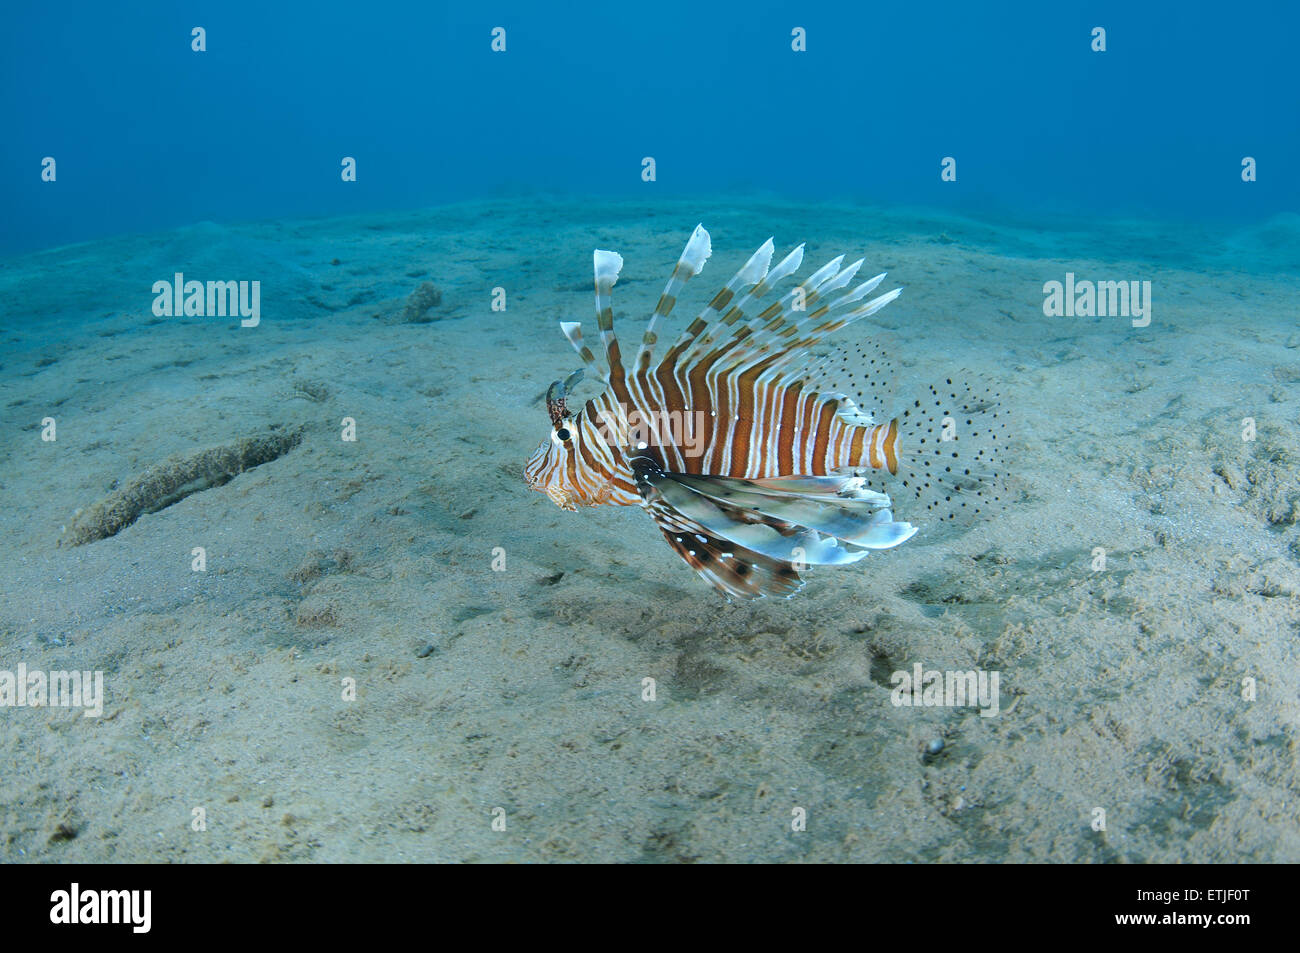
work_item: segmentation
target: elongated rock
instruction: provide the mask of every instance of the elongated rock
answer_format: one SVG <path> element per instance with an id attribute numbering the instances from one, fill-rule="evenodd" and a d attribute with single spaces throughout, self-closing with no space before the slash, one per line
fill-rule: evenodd
<path id="1" fill-rule="evenodd" d="M 61 544 L 77 546 L 113 536 L 142 516 L 165 508 L 193 493 L 222 485 L 240 473 L 280 457 L 298 445 L 302 439 L 302 429 L 290 430 L 270 430 L 226 444 L 187 454 L 176 454 L 152 466 L 106 497 L 93 504 L 74 517 Z"/>

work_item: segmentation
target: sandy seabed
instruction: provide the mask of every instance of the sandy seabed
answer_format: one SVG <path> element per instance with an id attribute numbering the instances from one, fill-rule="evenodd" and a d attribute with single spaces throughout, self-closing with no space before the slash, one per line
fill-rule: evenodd
<path id="1" fill-rule="evenodd" d="M 1145 222 L 991 224 L 929 212 L 735 198 L 657 203 L 503 200 L 391 215 L 226 227 L 211 224 L 42 252 L 1 262 L 0 669 L 103 671 L 103 716 L 45 707 L 0 707 L 0 859 L 8 861 L 1036 861 L 1091 862 L 1300 861 L 1297 763 L 1300 518 L 1300 219 L 1235 231 Z M 614 298 L 621 329 L 635 341 L 692 226 L 710 228 L 715 255 L 672 319 L 679 329 L 769 234 L 780 251 L 807 240 L 804 273 L 844 252 L 907 288 L 901 300 L 842 334 L 844 345 L 883 337 L 898 365 L 898 394 L 957 371 L 995 379 L 1014 418 L 1009 504 L 999 517 L 939 542 L 919 538 L 848 568 L 815 570 L 798 597 L 728 605 L 675 557 L 637 507 L 563 512 L 522 485 L 521 465 L 549 428 L 539 395 L 578 363 L 556 322 L 591 318 L 591 248 L 618 249 L 627 261 Z M 93 506 L 169 461 L 286 432 L 302 436 L 225 482 L 194 472 L 203 485 L 99 540 L 71 545 Z M 154 317 L 152 286 L 179 271 L 196 280 L 261 280 L 261 325 L 214 317 Z M 1044 317 L 1043 283 L 1078 278 L 1152 281 L 1153 320 Z M 891 673 L 925 669 L 999 671 L 1002 711 L 894 706 Z M 427 281 L 443 295 L 421 322 L 408 321 L 407 298 Z M 340 440 L 343 417 L 356 421 L 356 442 Z"/>

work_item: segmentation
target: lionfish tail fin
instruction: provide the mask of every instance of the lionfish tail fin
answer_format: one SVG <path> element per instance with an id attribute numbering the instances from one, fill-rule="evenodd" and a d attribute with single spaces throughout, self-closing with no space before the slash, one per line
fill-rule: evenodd
<path id="1" fill-rule="evenodd" d="M 896 417 L 898 473 L 895 490 L 901 508 L 923 525 L 921 539 L 939 537 L 945 530 L 962 529 L 1003 509 L 1007 498 L 1007 472 L 1008 414 L 994 385 L 983 382 L 962 382 L 949 378 L 928 387 L 923 396 L 914 400 Z"/>

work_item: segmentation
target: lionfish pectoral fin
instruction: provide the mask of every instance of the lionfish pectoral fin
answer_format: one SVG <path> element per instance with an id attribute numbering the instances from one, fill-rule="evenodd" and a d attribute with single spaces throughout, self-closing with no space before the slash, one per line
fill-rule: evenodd
<path id="1" fill-rule="evenodd" d="M 798 589 L 799 572 L 811 565 L 843 565 L 861 560 L 871 549 L 891 548 L 910 538 L 917 530 L 908 523 L 894 522 L 886 495 L 867 490 L 853 477 L 793 477 L 759 481 L 668 472 L 647 461 L 633 462 L 639 489 L 649 511 L 679 555 L 719 589 L 731 595 L 788 594 Z"/>
<path id="2" fill-rule="evenodd" d="M 631 463 L 644 507 L 661 531 L 669 545 L 687 564 L 725 596 L 746 599 L 768 596 L 792 596 L 805 585 L 796 564 L 787 559 L 752 548 L 733 538 L 739 523 L 732 525 L 725 520 L 713 522 L 721 531 L 707 527 L 666 500 L 662 490 L 672 491 L 674 475 L 664 471 L 648 457 L 636 457 Z"/>
<path id="3" fill-rule="evenodd" d="M 671 507 L 659 503 L 646 505 L 647 510 L 662 532 L 667 543 L 691 568 L 728 598 L 752 599 L 767 596 L 792 596 L 803 587 L 804 581 L 791 563 L 772 558 L 715 535 L 674 511 Z"/>
<path id="4" fill-rule="evenodd" d="M 769 555 L 814 565 L 837 565 L 859 561 L 868 550 L 893 548 L 910 538 L 917 530 L 910 523 L 893 521 L 888 495 L 866 489 L 860 480 L 849 477 L 790 477 L 759 481 L 687 474 L 667 474 L 659 490 L 664 500 L 715 532 Z"/>

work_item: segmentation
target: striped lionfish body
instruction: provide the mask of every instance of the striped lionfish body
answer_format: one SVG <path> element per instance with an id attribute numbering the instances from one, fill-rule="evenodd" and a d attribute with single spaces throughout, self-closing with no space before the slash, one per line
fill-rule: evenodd
<path id="1" fill-rule="evenodd" d="M 889 474 L 937 520 L 978 513 L 995 472 L 999 422 L 994 404 L 964 387 L 930 388 L 929 400 L 916 400 L 897 417 L 880 421 L 832 382 L 829 362 L 814 360 L 810 349 L 827 335 L 886 306 L 902 289 L 871 297 L 884 274 L 850 287 L 863 261 L 845 265 L 841 255 L 783 293 L 778 287 L 802 265 L 803 245 L 772 266 L 774 247 L 769 238 L 656 361 L 658 331 L 688 280 L 699 273 L 711 252 L 709 234 L 697 226 L 674 270 L 634 354 L 625 356 L 615 335 L 611 297 L 623 260 L 617 253 L 597 250 L 594 256 L 597 318 L 606 365 L 603 372 L 575 322 L 560 327 L 588 368 L 604 381 L 604 391 L 573 413 L 565 399 L 583 372 L 552 384 L 546 395 L 552 430 L 525 465 L 525 480 L 567 511 L 586 504 L 641 505 L 679 556 L 727 597 L 790 596 L 804 585 L 800 573 L 810 566 L 854 563 L 872 550 L 892 548 L 913 537 L 918 527 L 893 519 L 890 496 L 874 488 Z M 875 357 L 858 368 L 870 389 L 882 383 Z M 904 443 L 915 443 L 904 466 Z"/>

